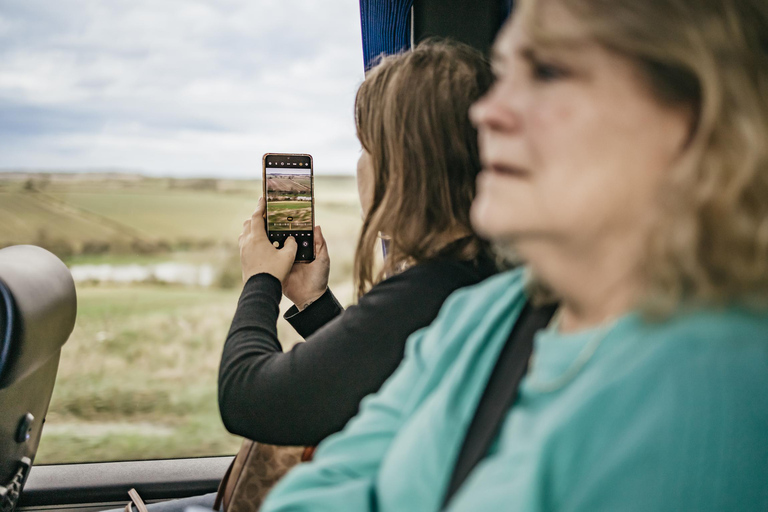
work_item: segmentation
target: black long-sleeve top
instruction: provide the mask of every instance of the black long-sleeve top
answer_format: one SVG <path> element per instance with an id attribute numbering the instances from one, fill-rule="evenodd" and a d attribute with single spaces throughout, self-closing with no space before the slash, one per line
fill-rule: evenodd
<path id="1" fill-rule="evenodd" d="M 288 445 L 314 445 L 327 436 L 341 429 L 357 412 L 359 403 L 366 395 L 376 391 L 394 371 L 403 358 L 406 339 L 415 331 L 430 324 L 446 298 L 456 289 L 477 283 L 495 272 L 494 264 L 486 256 L 473 261 L 443 259 L 422 263 L 377 284 L 354 305 L 344 311 L 329 289 L 322 297 L 300 312 L 293 305 L 284 316 L 305 340 L 284 353 L 278 340 L 276 327 L 282 291 L 280 281 L 267 273 L 251 276 L 243 289 L 223 351 L 219 375 L 219 407 L 224 424 L 230 432 L 259 442 Z"/>

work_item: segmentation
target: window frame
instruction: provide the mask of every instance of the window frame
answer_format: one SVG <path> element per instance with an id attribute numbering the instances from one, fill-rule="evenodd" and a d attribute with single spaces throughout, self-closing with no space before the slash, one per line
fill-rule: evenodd
<path id="1" fill-rule="evenodd" d="M 213 456 L 192 458 L 136 460 L 131 461 L 82 463 L 69 463 L 33 466 L 26 483 L 17 510 L 28 511 L 60 509 L 90 511 L 121 507 L 128 501 L 127 491 L 134 487 L 149 502 L 200 495 L 214 492 L 235 456 Z M 428 36 L 448 37 L 468 43 L 485 52 L 512 7 L 513 0 L 452 0 L 447 3 L 441 0 L 418 0 L 411 11 L 411 42 L 418 42 Z M 374 8 L 377 0 L 360 0 L 361 18 L 365 18 Z M 385 32 L 387 27 L 381 25 L 379 29 Z"/>

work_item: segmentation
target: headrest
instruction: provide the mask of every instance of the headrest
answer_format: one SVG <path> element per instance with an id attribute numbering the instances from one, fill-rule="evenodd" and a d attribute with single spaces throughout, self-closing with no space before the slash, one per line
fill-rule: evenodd
<path id="1" fill-rule="evenodd" d="M 74 282 L 68 268 L 56 256 L 44 249 L 33 246 L 13 246 L 0 250 L 0 389 L 4 389 L 33 372 L 59 351 L 70 335 L 74 327 L 77 308 Z"/>

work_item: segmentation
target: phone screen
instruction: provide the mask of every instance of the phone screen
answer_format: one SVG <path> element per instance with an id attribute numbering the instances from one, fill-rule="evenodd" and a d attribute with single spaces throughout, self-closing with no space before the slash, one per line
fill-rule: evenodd
<path id="1" fill-rule="evenodd" d="M 314 218 L 314 200 L 312 159 L 310 155 L 267 154 L 264 158 L 264 188 L 266 203 L 266 223 L 268 238 L 278 247 L 282 247 L 288 237 L 293 236 L 298 244 L 296 261 L 314 261 L 314 240 L 313 236 Z"/>

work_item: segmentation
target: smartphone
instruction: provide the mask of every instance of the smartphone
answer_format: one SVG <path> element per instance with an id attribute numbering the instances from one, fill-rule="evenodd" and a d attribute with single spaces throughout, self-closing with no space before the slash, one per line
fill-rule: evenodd
<path id="1" fill-rule="evenodd" d="M 314 195 L 313 162 L 312 156 L 307 154 L 267 153 L 263 157 L 263 196 L 266 202 L 265 224 L 268 238 L 277 248 L 282 248 L 288 237 L 293 236 L 298 244 L 295 262 L 310 262 L 315 259 L 314 248 Z"/>

